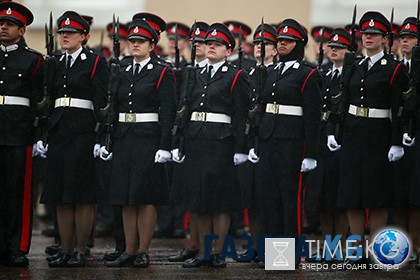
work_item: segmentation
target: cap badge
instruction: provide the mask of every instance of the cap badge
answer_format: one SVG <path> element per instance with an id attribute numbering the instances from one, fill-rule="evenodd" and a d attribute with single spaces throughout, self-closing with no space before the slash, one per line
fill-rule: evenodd
<path id="1" fill-rule="evenodd" d="M 171 30 L 174 34 L 176 31 L 176 25 L 174 25 Z"/>
<path id="2" fill-rule="evenodd" d="M 211 34 L 213 36 L 215 36 L 217 33 L 216 29 L 214 29 Z"/>
<path id="3" fill-rule="evenodd" d="M 139 31 L 139 30 L 138 26 L 136 26 L 133 32 L 137 34 Z"/>
<path id="4" fill-rule="evenodd" d="M 195 35 L 199 35 L 200 33 L 200 29 L 198 28 L 196 28 Z"/>
<path id="5" fill-rule="evenodd" d="M 228 27 L 228 28 L 231 32 L 234 28 L 233 24 L 230 24 Z"/>
<path id="6" fill-rule="evenodd" d="M 369 26 L 372 27 L 375 25 L 374 22 L 374 21 L 372 18 L 369 23 Z"/>
<path id="7" fill-rule="evenodd" d="M 410 23 L 407 23 L 405 27 L 405 29 L 410 29 Z"/>
<path id="8" fill-rule="evenodd" d="M 338 41 L 338 34 L 335 34 L 334 38 L 333 36 L 333 41 Z"/>
<path id="9" fill-rule="evenodd" d="M 69 25 L 70 24 L 70 20 L 68 17 L 65 22 L 65 25 Z"/>
<path id="10" fill-rule="evenodd" d="M 260 36 L 258 37 L 263 37 L 263 35 L 261 31 L 260 31 L 258 35 Z"/>
<path id="11" fill-rule="evenodd" d="M 288 31 L 288 26 L 285 26 L 283 29 L 283 33 L 287 33 Z"/>
<path id="12" fill-rule="evenodd" d="M 12 12 L 11 8 L 8 8 L 6 12 L 7 16 L 8 15 L 12 14 Z"/>

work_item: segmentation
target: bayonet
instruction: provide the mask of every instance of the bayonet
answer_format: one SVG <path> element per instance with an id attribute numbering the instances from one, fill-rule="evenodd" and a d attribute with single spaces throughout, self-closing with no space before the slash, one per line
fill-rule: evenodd
<path id="1" fill-rule="evenodd" d="M 264 34 L 265 30 L 264 25 L 264 19 L 262 16 L 261 24 L 261 28 L 260 33 L 261 31 L 261 43 L 260 47 L 261 65 L 265 66 L 264 65 L 265 55 L 266 55 L 265 50 L 265 45 Z"/>
<path id="2" fill-rule="evenodd" d="M 392 52 L 392 48 L 394 40 L 393 26 L 394 16 L 394 6 L 392 9 L 390 23 L 391 27 L 391 31 L 389 35 L 389 48 L 388 53 L 391 54 Z"/>
<path id="3" fill-rule="evenodd" d="M 242 67 L 243 54 L 242 43 L 242 26 L 240 25 L 239 29 L 238 46 L 239 44 L 238 49 L 239 61 L 238 68 L 241 69 Z"/>
<path id="4" fill-rule="evenodd" d="M 175 24 L 175 68 L 179 69 L 180 57 L 180 53 L 178 45 L 178 39 L 179 41 L 178 35 L 179 37 L 178 30 L 178 24 Z"/>
<path id="5" fill-rule="evenodd" d="M 323 49 L 324 37 L 325 28 L 324 25 L 321 29 L 320 40 L 319 50 L 318 65 L 318 70 L 320 70 L 322 69 L 322 65 L 324 58 L 324 47 Z"/>

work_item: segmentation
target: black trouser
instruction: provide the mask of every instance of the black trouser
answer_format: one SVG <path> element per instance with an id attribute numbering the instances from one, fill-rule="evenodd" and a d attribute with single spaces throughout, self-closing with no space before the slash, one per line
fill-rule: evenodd
<path id="1" fill-rule="evenodd" d="M 33 211 L 31 178 L 32 162 L 32 147 L 22 146 L 6 146 L 0 145 L 0 228 L 0 254 L 13 254 L 19 252 L 28 253 L 30 247 L 32 228 L 32 215 Z"/>

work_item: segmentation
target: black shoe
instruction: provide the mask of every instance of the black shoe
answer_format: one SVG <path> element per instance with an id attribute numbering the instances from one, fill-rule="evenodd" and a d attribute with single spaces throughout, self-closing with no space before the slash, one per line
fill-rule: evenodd
<path id="1" fill-rule="evenodd" d="M 125 251 L 124 253 L 120 255 L 117 259 L 113 261 L 109 261 L 105 262 L 105 266 L 110 267 L 124 267 L 133 265 L 133 263 L 137 256 L 136 255 L 132 256 L 128 255 Z"/>
<path id="2" fill-rule="evenodd" d="M 61 245 L 57 243 L 52 245 L 46 246 L 45 250 L 45 254 L 46 253 L 50 255 L 56 255 L 61 248 Z"/>
<path id="3" fill-rule="evenodd" d="M 215 268 L 226 268 L 227 265 L 225 260 L 223 259 L 221 259 L 221 254 L 219 253 L 215 254 L 213 254 L 212 259 L 211 266 Z"/>
<path id="4" fill-rule="evenodd" d="M 49 262 L 49 264 L 48 264 L 50 268 L 62 267 L 66 267 L 69 260 L 70 260 L 71 256 L 72 255 L 66 254 L 68 253 L 63 252 L 58 259 L 57 259 L 53 261 Z"/>
<path id="5" fill-rule="evenodd" d="M 149 256 L 144 252 L 140 252 L 136 257 L 133 263 L 133 266 L 136 267 L 145 268 L 149 266 L 150 265 L 150 261 Z"/>
<path id="6" fill-rule="evenodd" d="M 103 257 L 104 260 L 109 261 L 115 261 L 120 256 L 121 256 L 122 253 L 123 255 L 123 250 L 115 249 L 115 251 L 110 252 L 106 252 Z"/>
<path id="7" fill-rule="evenodd" d="M 9 256 L 9 265 L 13 267 L 27 267 L 29 266 L 29 262 L 28 259 L 25 254 L 21 252 L 16 252 L 18 253 L 14 253 Z"/>
<path id="8" fill-rule="evenodd" d="M 189 259 L 193 258 L 198 255 L 199 250 L 193 250 L 193 251 L 186 248 L 184 248 L 179 254 L 172 256 L 168 257 L 168 261 L 171 262 L 183 262 Z"/>
<path id="9" fill-rule="evenodd" d="M 248 263 L 252 261 L 257 262 L 259 262 L 258 257 L 258 253 L 255 249 L 251 257 L 248 251 L 244 254 L 238 257 L 237 262 Z"/>
<path id="10" fill-rule="evenodd" d="M 47 257 L 46 260 L 49 262 L 53 261 L 57 259 L 64 253 L 61 247 L 58 252 L 56 253 L 58 254 L 52 255 Z"/>
<path id="11" fill-rule="evenodd" d="M 67 267 L 83 267 L 86 265 L 87 259 L 86 255 L 81 253 L 77 251 L 75 251 L 68 262 L 67 263 Z"/>
<path id="12" fill-rule="evenodd" d="M 205 258 L 204 254 L 200 254 L 200 253 L 195 256 L 195 257 L 184 262 L 182 266 L 184 268 L 197 268 L 201 266 L 209 264 L 209 261 L 205 260 Z"/>

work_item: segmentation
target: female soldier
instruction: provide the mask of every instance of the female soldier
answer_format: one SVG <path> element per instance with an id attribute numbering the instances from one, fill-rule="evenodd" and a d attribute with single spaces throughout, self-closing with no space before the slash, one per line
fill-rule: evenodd
<path id="1" fill-rule="evenodd" d="M 364 14 L 360 21 L 363 45 L 366 49 L 367 57 L 363 59 L 358 58 L 348 64 L 350 69 L 345 64 L 343 74 L 343 95 L 342 111 L 344 119 L 340 165 L 340 172 L 338 196 L 338 207 L 347 209 L 351 234 L 361 236 L 362 245 L 365 227 L 365 209 L 370 208 L 369 222 L 372 235 L 386 225 L 388 214 L 387 208 L 393 205 L 394 190 L 392 166 L 391 162 L 399 160 L 403 155 L 401 128 L 401 119 L 398 113 L 401 103 L 401 93 L 407 88 L 408 76 L 405 67 L 401 67 L 401 63 L 396 61 L 390 56 L 385 54 L 383 50 L 384 45 L 387 41 L 387 35 L 391 30 L 390 24 L 386 18 L 378 12 L 371 11 Z M 339 150 L 340 146 L 336 141 L 334 135 L 328 135 L 328 146 L 331 151 Z M 349 78 L 345 79 L 349 72 Z"/>
<path id="2" fill-rule="evenodd" d="M 218 235 L 218 239 L 215 243 L 211 266 L 218 268 L 226 267 L 226 263 L 220 256 L 224 240 L 229 228 L 231 212 L 243 209 L 240 197 L 240 190 L 236 178 L 234 165 L 240 164 L 247 160 L 246 154 L 242 154 L 246 151 L 245 125 L 249 108 L 248 98 L 250 89 L 247 76 L 244 72 L 229 65 L 226 61 L 235 45 L 233 36 L 225 25 L 220 23 L 214 23 L 208 29 L 206 36 L 206 54 L 208 61 L 208 66 L 198 70 L 193 91 L 187 98 L 189 104 L 191 115 L 186 134 L 184 172 L 189 175 L 185 181 L 186 209 L 192 213 L 196 213 L 200 246 L 199 254 L 190 261 L 183 264 L 184 268 L 200 267 L 208 262 L 204 255 L 205 251 L 204 239 L 206 235 L 213 234 Z M 178 150 L 174 150 L 173 154 L 176 161 L 180 160 Z"/>
<path id="3" fill-rule="evenodd" d="M 109 267 L 117 267 L 133 265 L 137 267 L 148 267 L 150 262 L 148 253 L 156 222 L 156 205 L 166 204 L 168 199 L 167 181 L 165 175 L 163 163 L 171 159 L 170 147 L 171 143 L 171 132 L 176 110 L 175 86 L 172 71 L 166 66 L 150 59 L 150 54 L 153 50 L 158 39 L 158 35 L 146 21 L 137 19 L 130 23 L 128 30 L 129 50 L 133 56 L 132 60 L 127 59 L 120 65 L 120 75 L 117 81 L 118 89 L 115 98 L 115 105 L 118 121 L 114 126 L 113 140 L 114 146 L 111 154 L 102 146 L 101 158 L 107 160 L 113 156 L 113 165 L 109 199 L 110 204 L 122 206 L 124 232 L 126 243 L 126 251 L 115 260 L 104 263 Z"/>
<path id="4" fill-rule="evenodd" d="M 289 235 L 297 238 L 301 233 L 301 218 L 302 172 L 310 171 L 316 167 L 315 157 L 318 143 L 321 106 L 320 92 L 322 84 L 322 78 L 317 70 L 303 63 L 304 49 L 308 39 L 306 32 L 300 24 L 292 19 L 286 19 L 279 25 L 277 40 L 277 47 L 280 63 L 268 74 L 261 98 L 263 107 L 258 133 L 260 150 L 258 156 L 252 148 L 249 153 L 249 160 L 255 163 L 262 159 L 257 166 L 257 174 L 261 180 L 257 186 L 261 188 L 257 190 L 259 196 L 262 222 L 262 233 L 272 235 Z"/>
<path id="5" fill-rule="evenodd" d="M 95 165 L 92 150 L 95 144 L 95 125 L 97 121 L 95 117 L 95 111 L 106 104 L 106 88 L 108 73 L 106 66 L 99 57 L 87 51 L 81 46 L 89 31 L 89 25 L 77 12 L 67 11 L 58 19 L 61 48 L 66 52 L 53 61 L 49 73 L 53 85 L 50 92 L 54 107 L 49 119 L 49 147 L 47 161 L 47 175 L 45 187 L 41 199 L 41 203 L 56 204 L 57 218 L 63 252 L 60 257 L 50 262 L 49 267 L 74 266 L 84 266 L 86 262 L 86 243 L 88 239 L 93 225 L 96 197 Z M 72 256 L 72 243 L 75 239 L 75 251 Z M 45 152 L 46 147 L 38 147 Z M 38 146 L 42 146 L 42 142 L 38 141 Z"/>

